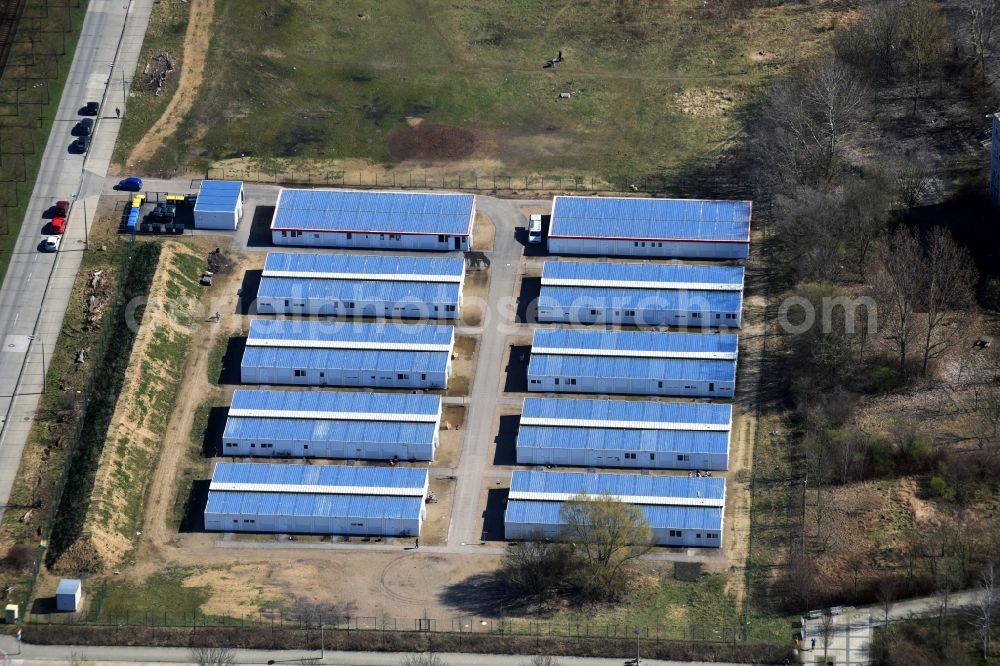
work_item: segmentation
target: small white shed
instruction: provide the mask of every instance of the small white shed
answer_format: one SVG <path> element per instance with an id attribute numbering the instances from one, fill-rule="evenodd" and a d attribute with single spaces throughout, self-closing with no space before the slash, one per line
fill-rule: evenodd
<path id="1" fill-rule="evenodd" d="M 80 608 L 82 596 L 82 582 L 78 579 L 61 579 L 56 590 L 56 610 L 63 612 L 77 612 Z"/>
<path id="2" fill-rule="evenodd" d="M 236 230 L 242 218 L 243 212 L 244 196 L 243 181 L 202 180 L 202 182 L 195 206 L 194 211 L 195 228 L 200 229 L 225 230 Z"/>

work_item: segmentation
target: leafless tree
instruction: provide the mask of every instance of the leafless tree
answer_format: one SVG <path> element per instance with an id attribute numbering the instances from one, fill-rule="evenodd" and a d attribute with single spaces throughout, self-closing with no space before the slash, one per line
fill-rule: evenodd
<path id="1" fill-rule="evenodd" d="M 612 599 L 620 595 L 624 589 L 623 577 L 625 565 L 652 550 L 652 532 L 645 514 L 637 507 L 607 496 L 578 495 L 565 502 L 561 510 L 561 517 L 565 524 L 565 540 L 572 544 L 581 576 L 581 587 L 586 592 L 600 598 Z"/>
<path id="2" fill-rule="evenodd" d="M 874 258 L 876 265 L 873 273 L 872 294 L 877 304 L 880 331 L 887 345 L 893 347 L 897 357 L 900 374 L 905 376 L 910 348 L 917 334 L 916 309 L 923 295 L 924 284 L 923 255 L 918 241 L 914 233 L 901 227 L 892 234 L 883 237 L 877 244 Z"/>
<path id="3" fill-rule="evenodd" d="M 507 545 L 501 564 L 501 576 L 509 592 L 517 595 L 532 596 L 543 595 L 565 584 L 572 572 L 572 552 L 566 544 L 548 542 L 540 533 L 531 538 L 516 545 Z"/>
<path id="4" fill-rule="evenodd" d="M 896 586 L 893 580 L 889 578 L 883 577 L 879 582 L 876 592 L 876 597 L 883 611 L 884 617 L 884 627 L 887 631 L 889 627 L 889 615 L 896 597 Z"/>
<path id="5" fill-rule="evenodd" d="M 961 6 L 967 17 L 962 33 L 972 50 L 972 57 L 980 72 L 981 83 L 985 85 L 987 80 L 987 60 L 992 50 L 995 32 L 1000 24 L 1000 0 L 963 0 Z"/>
<path id="6" fill-rule="evenodd" d="M 964 329 L 951 320 L 950 314 L 970 311 L 974 304 L 977 275 L 972 259 L 968 252 L 956 244 L 947 230 L 941 227 L 935 227 L 928 236 L 926 246 L 926 260 L 922 263 L 926 271 L 924 302 L 926 312 L 921 371 L 926 377 L 930 360 L 941 356 L 951 350 Z"/>
<path id="7" fill-rule="evenodd" d="M 529 661 L 524 664 L 524 666 L 560 666 L 560 661 L 556 658 L 550 655 L 534 655 Z"/>
<path id="8" fill-rule="evenodd" d="M 828 611 L 822 614 L 821 621 L 821 637 L 823 642 L 824 656 L 824 662 L 826 659 L 830 643 L 835 631 L 836 624 L 834 616 Z"/>
<path id="9" fill-rule="evenodd" d="M 851 265 L 858 276 L 862 276 L 869 262 L 871 252 L 877 240 L 884 232 L 889 221 L 894 187 L 886 173 L 880 169 L 873 169 L 862 179 L 851 180 L 845 184 L 843 195 L 843 227 L 840 234 L 843 240 L 845 260 Z"/>
<path id="10" fill-rule="evenodd" d="M 902 18 L 902 28 L 911 67 L 914 87 L 912 113 L 916 114 L 923 84 L 930 72 L 941 64 L 942 50 L 946 40 L 947 29 L 943 15 L 938 4 L 932 0 L 917 0 L 907 6 Z"/>
<path id="11" fill-rule="evenodd" d="M 978 594 L 972 610 L 972 621 L 981 646 L 983 659 L 988 661 L 992 648 L 992 641 L 993 625 L 1000 601 L 996 587 L 997 583 L 994 563 L 990 562 L 981 573 L 978 586 Z"/>
<path id="12" fill-rule="evenodd" d="M 775 84 L 770 92 L 753 133 L 760 161 L 767 163 L 770 171 L 794 182 L 807 183 L 829 181 L 835 173 L 844 148 L 863 126 L 864 115 L 869 99 L 866 87 L 850 66 L 835 58 L 829 57 L 813 63 L 794 75 Z"/>
<path id="13" fill-rule="evenodd" d="M 918 206 L 930 189 L 930 170 L 926 167 L 927 161 L 926 156 L 919 152 L 910 156 L 899 165 L 896 171 L 896 176 L 901 202 L 908 210 Z"/>
<path id="14" fill-rule="evenodd" d="M 235 652 L 231 648 L 225 647 L 196 647 L 191 649 L 191 661 L 199 666 L 233 666 L 235 663 Z"/>
<path id="15" fill-rule="evenodd" d="M 899 16 L 902 3 L 892 0 L 884 2 L 873 3 L 867 7 L 853 25 L 835 35 L 835 47 L 838 55 L 859 71 L 867 72 L 871 79 L 887 83 L 893 80 L 898 70 L 900 34 L 900 23 Z"/>
<path id="16" fill-rule="evenodd" d="M 405 656 L 402 662 L 402 666 L 444 666 L 444 662 L 437 654 L 431 653 L 419 653 Z"/>

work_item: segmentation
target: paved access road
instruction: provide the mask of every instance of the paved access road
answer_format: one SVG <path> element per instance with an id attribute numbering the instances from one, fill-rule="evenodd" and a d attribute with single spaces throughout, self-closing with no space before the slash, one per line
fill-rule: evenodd
<path id="1" fill-rule="evenodd" d="M 47 646 L 22 644 L 22 655 L 17 655 L 18 647 L 11 637 L 1 636 L 0 649 L 8 653 L 12 666 L 30 666 L 37 664 L 69 663 L 71 653 L 76 663 L 125 664 L 193 664 L 191 650 L 184 648 L 103 647 Z M 311 663 L 341 666 L 395 666 L 403 663 L 407 653 L 353 652 L 326 652 L 322 661 L 318 651 L 283 651 L 235 650 L 235 664 Z M 468 654 L 439 654 L 446 666 L 521 666 L 529 663 L 529 656 Z M 558 657 L 561 666 L 621 666 L 634 663 L 634 655 L 624 655 L 619 659 L 606 659 Z M 642 666 L 727 666 L 726 664 L 698 662 L 673 662 L 641 659 Z"/>
<path id="2" fill-rule="evenodd" d="M 872 663 L 871 648 L 874 627 L 883 625 L 886 619 L 885 608 L 881 606 L 869 606 L 858 608 L 847 608 L 840 614 L 833 616 L 828 645 L 825 645 L 823 619 L 806 620 L 803 633 L 801 662 L 806 664 L 823 663 L 824 655 L 839 665 L 866 665 Z M 939 595 L 892 602 L 889 607 L 888 618 L 890 622 L 935 615 L 939 611 L 943 598 Z M 947 599 L 949 612 L 975 604 L 979 598 L 980 593 L 976 590 L 952 593 Z M 815 639 L 815 649 L 811 646 Z"/>
<path id="3" fill-rule="evenodd" d="M 43 385 L 43 361 L 52 355 L 80 262 L 85 240 L 85 216 L 94 213 L 120 127 L 114 108 L 125 110 L 122 71 L 129 80 L 134 72 L 154 0 L 91 0 L 77 47 L 6 278 L 0 288 L 0 472 L 0 516 L 5 509 Z M 58 199 L 71 201 L 69 223 L 59 253 L 44 253 L 39 250 L 45 234 L 44 214 Z M 80 118 L 77 111 L 88 101 L 103 102 L 88 155 L 71 154 L 68 149 L 74 137 L 70 133 Z"/>

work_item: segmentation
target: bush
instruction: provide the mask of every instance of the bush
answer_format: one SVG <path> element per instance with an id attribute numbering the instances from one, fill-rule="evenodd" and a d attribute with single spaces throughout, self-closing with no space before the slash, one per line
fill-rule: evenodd
<path id="1" fill-rule="evenodd" d="M 869 375 L 868 390 L 873 393 L 883 393 L 889 390 L 894 386 L 896 377 L 895 371 L 885 365 L 876 365 L 871 368 Z"/>
<path id="2" fill-rule="evenodd" d="M 1000 310 L 1000 277 L 991 277 L 986 283 L 984 297 L 986 307 L 995 310 Z"/>
<path id="3" fill-rule="evenodd" d="M 938 497 L 943 499 L 950 500 L 954 498 L 954 491 L 949 485 L 947 481 L 939 474 L 935 474 L 930 478 L 929 485 L 934 494 Z"/>

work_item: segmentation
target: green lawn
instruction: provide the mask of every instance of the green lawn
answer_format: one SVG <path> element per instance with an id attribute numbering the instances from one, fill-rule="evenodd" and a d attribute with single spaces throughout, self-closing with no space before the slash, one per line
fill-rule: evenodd
<path id="1" fill-rule="evenodd" d="M 802 33 L 817 17 L 806 5 L 790 4 L 743 18 L 723 15 L 698 0 L 676 0 L 653 3 L 654 9 L 627 9 L 619 16 L 615 6 L 647 3 L 556 3 L 534 0 L 494 3 L 452 0 L 317 3 L 298 1 L 225 0 L 217 3 L 205 81 L 192 110 L 174 139 L 157 154 L 152 167 L 168 171 L 181 163 L 199 171 L 220 160 L 249 155 L 267 166 L 274 158 L 319 160 L 318 169 L 374 164 L 466 161 L 476 173 L 585 175 L 611 179 L 622 184 L 655 173 L 670 173 L 715 158 L 741 128 L 736 108 L 764 78 L 781 67 L 786 53 L 798 55 Z M 682 101 L 706 91 L 723 94 L 730 102 L 697 104 Z M 551 70 L 542 65 L 561 50 L 566 60 Z M 765 62 L 751 56 L 765 50 L 779 54 Z M 126 134 L 137 138 L 140 118 Z M 415 131 L 410 125 L 416 117 L 423 122 Z"/>

